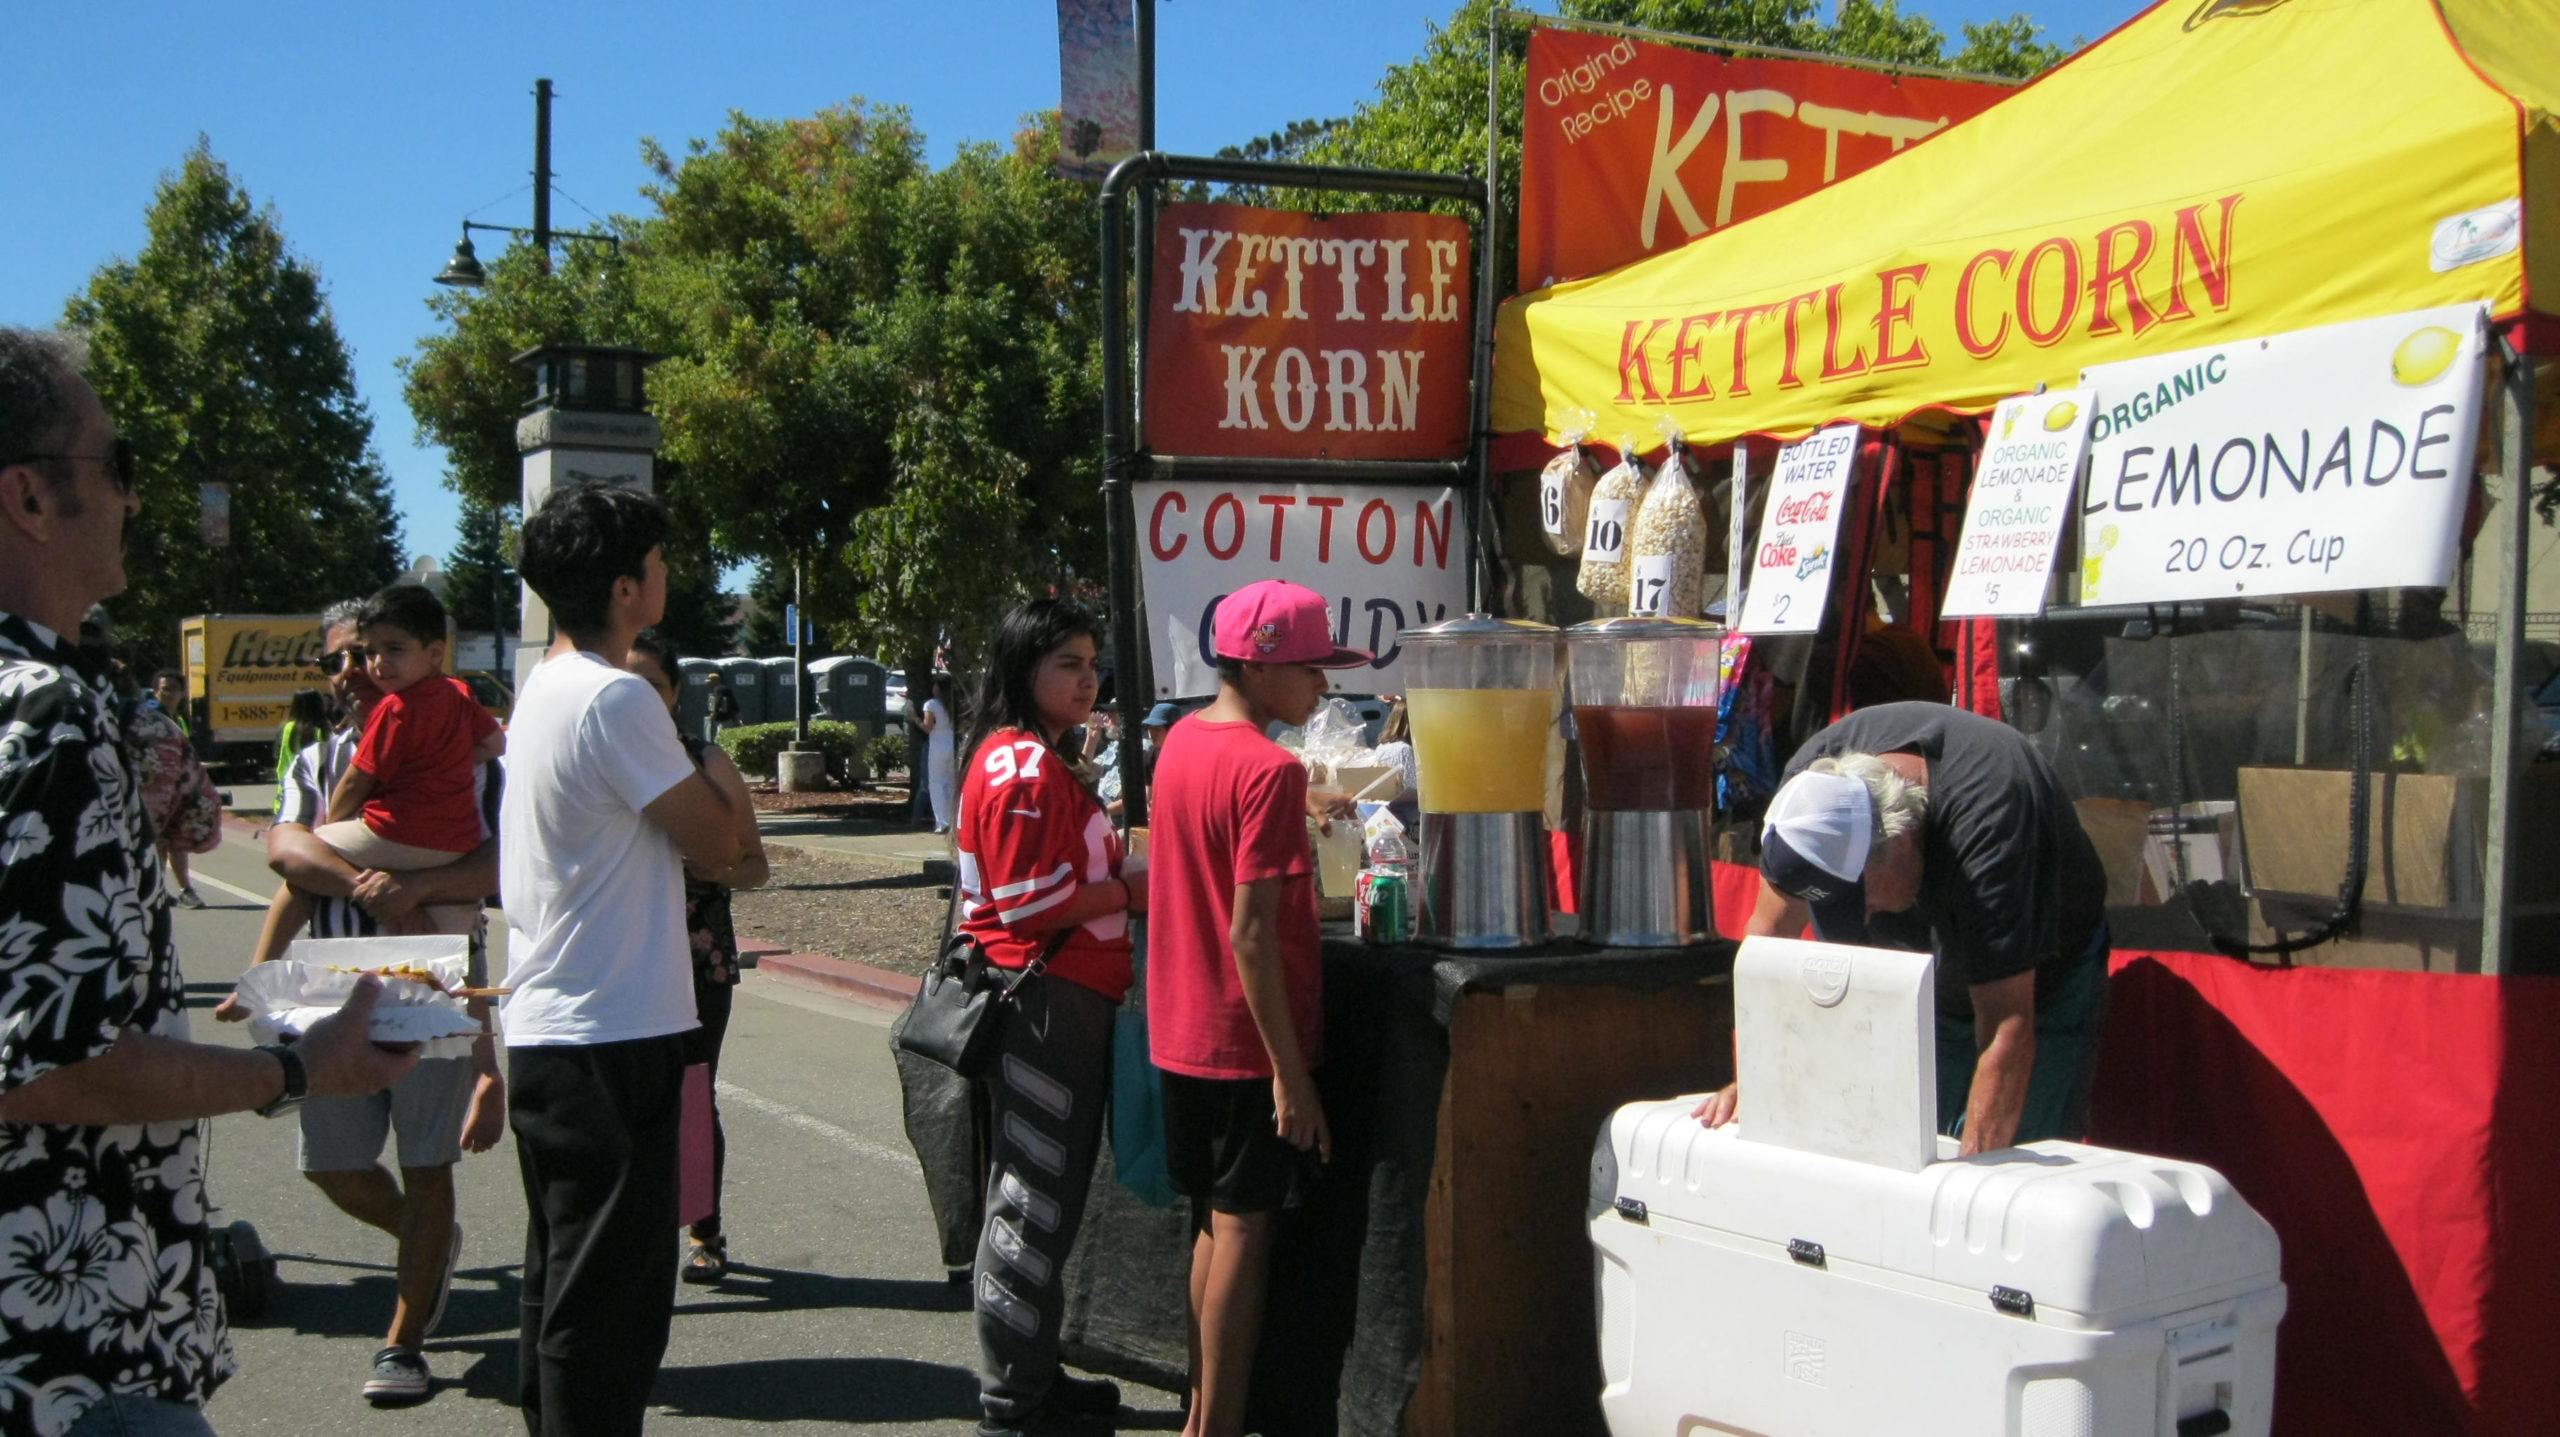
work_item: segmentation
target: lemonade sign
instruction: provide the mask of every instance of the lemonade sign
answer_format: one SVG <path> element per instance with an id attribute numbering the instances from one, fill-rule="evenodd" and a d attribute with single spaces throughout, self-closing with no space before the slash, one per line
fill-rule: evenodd
<path id="1" fill-rule="evenodd" d="M 2123 604 L 2448 584 L 2453 576 L 2461 519 L 2471 485 L 2485 351 L 2486 305 L 2471 303 L 2328 326 L 2085 370 L 2082 385 L 2094 392 L 2089 473 L 2080 503 L 2082 604 Z"/>
<path id="2" fill-rule="evenodd" d="M 2095 400 L 2094 391 L 2077 389 L 2012 397 L 1995 408 L 1982 459 L 1971 488 L 1966 522 L 1941 611 L 1942 617 L 2029 616 L 2040 613 L 2057 544 L 2070 516 L 2074 486 L 2084 456 Z"/>

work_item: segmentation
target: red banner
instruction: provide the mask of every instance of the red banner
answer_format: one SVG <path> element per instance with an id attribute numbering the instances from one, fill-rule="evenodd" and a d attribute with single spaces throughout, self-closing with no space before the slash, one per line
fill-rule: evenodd
<path id="1" fill-rule="evenodd" d="M 1467 450 L 1470 323 L 1468 228 L 1458 218 L 1418 213 L 1320 215 L 1219 204 L 1171 204 L 1161 210 L 1156 231 L 1144 407 L 1145 444 L 1156 453 L 1193 456 L 1421 460 L 1461 458 Z"/>
<path id="2" fill-rule="evenodd" d="M 1518 278 L 1522 292 L 1606 271 L 1772 209 L 1865 168 L 2012 93 L 2013 87 L 1786 60 L 1729 57 L 1609 36 L 1541 27 L 1531 35 L 1525 92 Z"/>

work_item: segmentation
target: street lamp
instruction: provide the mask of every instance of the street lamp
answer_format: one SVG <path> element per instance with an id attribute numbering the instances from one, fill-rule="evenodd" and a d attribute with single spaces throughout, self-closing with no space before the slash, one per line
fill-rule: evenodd
<path id="1" fill-rule="evenodd" d="M 544 273 L 549 271 L 551 241 L 556 238 L 600 242 L 618 249 L 619 239 L 609 234 L 554 231 L 550 225 L 550 204 L 552 173 L 550 166 L 550 109 L 553 96 L 552 82 L 547 77 L 536 81 L 535 184 L 533 226 L 529 229 L 463 220 L 461 237 L 454 254 L 433 282 L 460 288 L 482 288 L 487 282 L 487 273 L 479 261 L 469 236 L 472 230 L 501 233 L 534 241 Z"/>

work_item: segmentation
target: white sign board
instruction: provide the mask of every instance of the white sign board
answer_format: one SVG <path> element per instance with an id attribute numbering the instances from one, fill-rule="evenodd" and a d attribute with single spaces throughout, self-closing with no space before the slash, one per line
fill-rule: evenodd
<path id="1" fill-rule="evenodd" d="M 2119 604 L 2448 584 L 2453 576 L 2461 517 L 2470 491 L 2485 349 L 2486 306 L 2474 302 L 2254 339 L 2085 370 L 2083 386 L 2095 391 L 2089 473 L 2080 504 L 2083 604 Z"/>
<path id="2" fill-rule="evenodd" d="M 2040 613 L 2057 544 L 2070 515 L 2073 489 L 2085 453 L 2094 391 L 2077 389 L 2011 397 L 1995 408 L 1982 460 L 1972 483 L 1966 523 L 1941 611 L 1942 617 L 2031 616 Z"/>
<path id="3" fill-rule="evenodd" d="M 1740 631 L 1750 635 L 1818 632 L 1831 584 L 1838 525 L 1858 455 L 1860 427 L 1853 424 L 1822 429 L 1798 444 L 1781 448 L 1766 498 L 1757 551 L 1751 563 Z"/>
<path id="4" fill-rule="evenodd" d="M 1212 696 L 1217 690 L 1211 624 L 1216 602 L 1249 583 L 1277 577 L 1322 594 L 1333 609 L 1335 642 L 1377 654 L 1371 667 L 1333 672 L 1334 688 L 1355 693 L 1401 693 L 1400 634 L 1467 612 L 1470 538 L 1463 494 L 1449 487 L 1172 481 L 1134 485 L 1136 523 L 1157 698 Z"/>

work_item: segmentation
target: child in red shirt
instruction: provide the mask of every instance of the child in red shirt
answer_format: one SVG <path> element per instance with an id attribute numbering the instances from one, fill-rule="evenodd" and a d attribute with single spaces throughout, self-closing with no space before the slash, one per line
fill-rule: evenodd
<path id="1" fill-rule="evenodd" d="M 1154 777 L 1147 996 L 1152 1057 L 1162 1071 L 1168 1169 L 1193 1208 L 1191 1404 L 1184 1437 L 1239 1437 L 1259 1329 L 1269 1260 L 1280 1213 L 1298 1201 L 1310 1157 L 1330 1161 L 1330 1135 L 1312 1074 L 1321 1054 L 1321 975 L 1306 775 L 1298 761 L 1263 735 L 1270 720 L 1303 724 L 1325 696 L 1328 669 L 1365 666 L 1373 655 L 1333 644 L 1328 607 L 1316 593 L 1281 580 L 1248 585 L 1220 602 L 1213 626 L 1221 689 L 1214 704 L 1174 726 L 1161 746 Z"/>
<path id="2" fill-rule="evenodd" d="M 442 602 L 421 585 L 393 585 L 366 602 L 359 624 L 369 674 L 384 695 L 374 704 L 353 761 L 328 798 L 326 820 L 312 832 L 356 869 L 405 872 L 444 866 L 478 847 L 484 839 L 477 782 L 479 767 L 504 751 L 504 733 L 461 682 L 443 673 L 448 625 Z M 308 922 L 311 897 L 288 888 L 275 899 L 268 932 L 299 933 Z M 477 919 L 477 905 L 447 904 L 421 910 L 430 931 L 467 934 Z"/>

